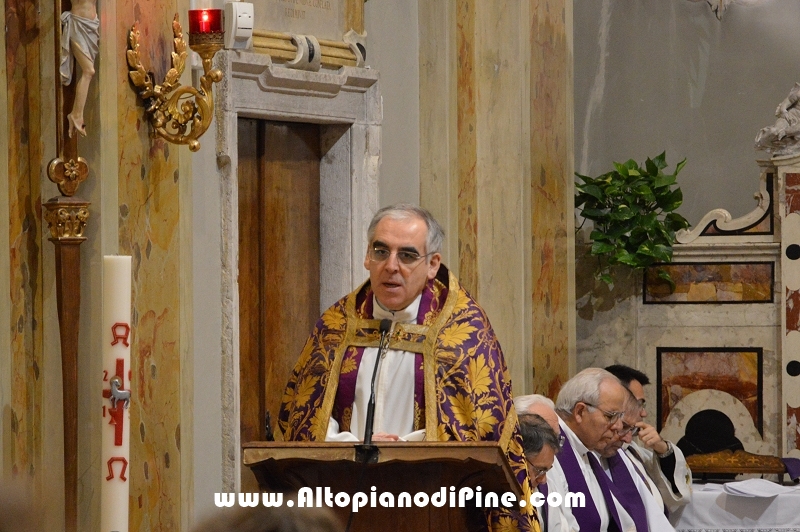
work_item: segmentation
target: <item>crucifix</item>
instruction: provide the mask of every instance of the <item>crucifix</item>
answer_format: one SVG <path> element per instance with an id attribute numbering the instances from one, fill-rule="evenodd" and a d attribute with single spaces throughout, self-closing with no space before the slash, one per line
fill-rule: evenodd
<path id="1" fill-rule="evenodd" d="M 65 532 L 77 532 L 78 425 L 78 340 L 80 309 L 80 244 L 87 238 L 82 235 L 89 215 L 89 202 L 75 196 L 78 186 L 88 177 L 89 169 L 87 161 L 78 155 L 78 135 L 86 135 L 83 113 L 89 82 L 94 74 L 93 62 L 97 52 L 99 29 L 95 0 L 55 0 L 55 13 L 60 14 L 61 24 L 55 24 L 55 79 L 62 81 L 55 85 L 57 154 L 47 167 L 48 179 L 57 184 L 60 194 L 44 203 L 46 219 L 55 248 L 56 293 L 62 364 L 64 439 Z M 81 73 L 76 84 L 73 78 L 74 63 L 78 63 Z M 64 48 L 69 51 L 65 60 Z"/>

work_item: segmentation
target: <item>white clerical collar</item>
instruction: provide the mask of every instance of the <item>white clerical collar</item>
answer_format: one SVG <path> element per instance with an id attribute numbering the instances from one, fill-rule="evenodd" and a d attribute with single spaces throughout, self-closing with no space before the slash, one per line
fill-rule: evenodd
<path id="1" fill-rule="evenodd" d="M 392 311 L 384 308 L 373 294 L 373 315 L 374 319 L 390 319 L 394 322 L 411 323 L 415 322 L 417 318 L 422 294 L 420 293 L 406 308 L 396 311 Z"/>

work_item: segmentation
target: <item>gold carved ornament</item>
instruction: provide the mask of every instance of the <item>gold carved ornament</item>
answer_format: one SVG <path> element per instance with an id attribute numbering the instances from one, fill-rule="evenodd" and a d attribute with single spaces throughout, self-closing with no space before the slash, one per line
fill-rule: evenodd
<path id="1" fill-rule="evenodd" d="M 81 157 L 77 157 L 77 161 L 73 159 L 65 161 L 59 157 L 52 160 L 49 164 L 47 170 L 48 177 L 52 182 L 57 184 L 59 191 L 65 196 L 72 197 L 75 193 L 80 183 L 84 181 L 88 175 L 88 165 L 85 159 Z"/>
<path id="2" fill-rule="evenodd" d="M 84 239 L 83 234 L 89 215 L 88 207 L 89 203 L 85 202 L 64 203 L 62 202 L 48 202 L 43 204 L 46 209 L 44 216 L 48 224 L 52 239 L 66 239 L 75 238 Z"/>
<path id="3" fill-rule="evenodd" d="M 172 53 L 172 68 L 168 71 L 162 84 L 154 84 L 152 73 L 145 70 L 140 61 L 138 23 L 133 25 L 128 36 L 127 62 L 130 68 L 129 77 L 145 104 L 145 109 L 155 137 L 159 136 L 172 143 L 188 145 L 191 151 L 199 151 L 200 144 L 198 140 L 208 128 L 213 117 L 214 106 L 212 88 L 212 83 L 222 80 L 221 70 L 211 68 L 212 57 L 223 47 L 223 33 L 190 35 L 190 47 L 199 54 L 202 60 L 204 74 L 200 79 L 200 89 L 190 86 L 181 86 L 179 80 L 184 71 L 187 55 L 187 46 L 182 33 L 182 28 L 176 14 L 172 24 L 174 49 Z"/>

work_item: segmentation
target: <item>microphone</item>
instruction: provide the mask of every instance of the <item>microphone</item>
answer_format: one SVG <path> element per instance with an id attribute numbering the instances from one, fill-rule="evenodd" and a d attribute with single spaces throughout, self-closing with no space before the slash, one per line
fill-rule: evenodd
<path id="1" fill-rule="evenodd" d="M 381 358 L 388 346 L 388 335 L 392 326 L 392 321 L 388 319 L 383 319 L 380 323 L 380 338 L 378 352 L 376 358 L 371 381 L 371 391 L 368 404 L 366 416 L 363 445 L 372 445 L 373 427 L 375 411 L 375 404 L 376 400 L 375 393 L 375 385 L 378 368 Z"/>

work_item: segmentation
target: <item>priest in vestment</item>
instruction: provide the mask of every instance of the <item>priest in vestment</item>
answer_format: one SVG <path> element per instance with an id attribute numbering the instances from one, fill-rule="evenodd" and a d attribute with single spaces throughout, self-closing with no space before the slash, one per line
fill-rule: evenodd
<path id="1" fill-rule="evenodd" d="M 291 375 L 282 400 L 279 422 L 286 441 L 362 441 L 372 374 L 378 357 L 379 323 L 383 318 L 393 321 L 386 353 L 380 357 L 376 382 L 375 441 L 419 440 L 434 441 L 498 441 L 507 455 L 527 501 L 531 493 L 507 368 L 497 339 L 485 313 L 441 263 L 441 247 L 444 234 L 439 223 L 425 210 L 417 206 L 401 204 L 380 209 L 368 228 L 368 247 L 364 265 L 369 272 L 369 280 L 325 311 L 316 324 Z M 534 510 L 528 505 L 522 508 L 487 511 L 487 530 L 539 530 Z"/>

